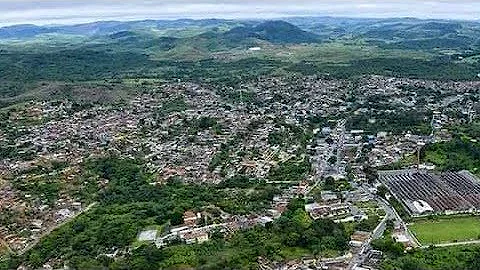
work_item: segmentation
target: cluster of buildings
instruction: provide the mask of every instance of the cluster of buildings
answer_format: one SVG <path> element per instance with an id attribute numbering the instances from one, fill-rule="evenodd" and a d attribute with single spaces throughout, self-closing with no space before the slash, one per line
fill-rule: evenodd
<path id="1" fill-rule="evenodd" d="M 370 218 L 363 211 L 350 204 L 339 201 L 331 202 L 325 203 L 313 203 L 305 205 L 305 209 L 314 220 L 322 218 L 323 219 L 333 219 L 336 223 L 345 222 L 358 222 Z"/>
<path id="2" fill-rule="evenodd" d="M 368 196 L 363 198 L 355 191 L 347 191 L 339 193 L 328 191 L 321 191 L 321 201 L 310 203 L 305 205 L 305 210 L 314 220 L 322 218 L 323 219 L 331 219 L 338 223 L 353 222 L 359 222 L 369 218 L 367 211 L 356 206 L 354 202 L 363 201 L 367 201 L 365 202 L 374 201 Z"/>
<path id="3" fill-rule="evenodd" d="M 352 172 L 356 180 L 365 180 L 361 165 L 381 166 L 389 164 L 417 151 L 419 144 L 448 139 L 450 135 L 444 129 L 448 125 L 473 121 L 479 113 L 478 101 L 480 82 L 440 82 L 373 76 L 363 77 L 358 82 L 313 77 L 262 77 L 235 87 L 202 85 L 190 83 L 170 83 L 151 87 L 126 98 L 124 102 L 116 104 L 99 103 L 81 104 L 70 100 L 50 101 L 32 101 L 6 109 L 1 115 L 0 140 L 0 208 L 4 222 L 0 225 L 0 238 L 14 250 L 21 250 L 38 240 L 41 236 L 86 208 L 87 200 L 79 194 L 85 185 L 93 183 L 100 188 L 108 184 L 99 179 L 82 180 L 81 164 L 88 158 L 116 153 L 119 157 L 145 160 L 147 169 L 156 174 L 159 184 L 175 176 L 186 182 L 218 183 L 227 178 L 240 174 L 262 179 L 267 178 L 272 168 L 287 160 L 303 160 L 308 154 L 316 175 L 309 175 L 309 185 L 300 185 L 275 198 L 265 216 L 273 219 L 283 212 L 291 197 L 307 193 L 319 185 L 318 180 L 327 175 L 345 178 Z M 374 132 L 366 132 L 361 128 L 350 128 L 352 116 L 370 117 L 369 124 L 375 125 L 372 115 L 393 114 L 407 110 L 417 111 L 428 116 L 424 123 L 432 127 L 432 134 L 418 135 L 407 132 L 387 132 L 380 127 Z M 343 211 L 351 211 L 349 205 L 342 202 L 313 205 L 309 211 L 314 218 L 343 218 Z M 322 134 L 316 143 L 308 142 L 308 152 L 302 137 L 311 131 L 312 127 L 319 128 L 314 135 Z M 53 183 L 61 183 L 50 194 L 37 188 Z M 185 236 L 199 241 L 206 238 L 197 230 Z M 282 134 L 283 142 L 272 142 L 271 134 Z"/>
<path id="4" fill-rule="evenodd" d="M 9 215 L 16 222 L 3 224 L 0 227 L 0 236 L 5 244 L 13 251 L 22 252 L 32 246 L 39 239 L 50 232 L 54 228 L 60 225 L 64 222 L 73 218 L 84 210 L 85 206 L 81 203 L 70 200 L 59 199 L 54 205 L 43 204 L 36 208 L 29 208 L 24 204 L 22 207 L 14 203 L 0 206 L 0 211 L 4 215 Z M 13 205 L 13 208 L 8 208 L 8 205 Z"/>
<path id="5" fill-rule="evenodd" d="M 265 226 L 267 223 L 271 222 L 280 217 L 283 212 L 285 212 L 290 201 L 301 194 L 305 195 L 308 189 L 308 184 L 305 180 L 299 183 L 285 188 L 281 194 L 274 197 L 271 203 L 271 207 L 256 214 L 251 214 L 242 216 L 238 215 L 233 215 L 223 212 L 220 216 L 220 222 L 209 222 L 207 213 L 194 212 L 190 210 L 183 213 L 183 224 L 168 229 L 164 231 L 160 231 L 157 229 L 147 229 L 143 231 L 138 235 L 137 240 L 154 242 L 159 248 L 168 245 L 171 241 L 180 240 L 187 244 L 202 243 L 209 240 L 210 235 L 216 231 L 226 234 L 230 234 L 240 230 L 244 230 L 259 225 Z"/>
<path id="6" fill-rule="evenodd" d="M 166 246 L 171 242 L 180 240 L 187 244 L 199 244 L 208 241 L 214 232 L 219 232 L 223 234 L 230 234 L 240 230 L 251 228 L 258 225 L 263 225 L 274 220 L 271 217 L 264 215 L 235 216 L 227 214 L 222 217 L 222 223 L 203 223 L 200 221 L 206 217 L 199 213 L 195 213 L 192 211 L 185 211 L 183 218 L 183 224 L 169 228 L 164 231 L 160 231 L 157 229 L 148 229 L 139 233 L 137 240 L 143 242 L 151 242 L 160 248 Z"/>
<path id="7" fill-rule="evenodd" d="M 159 183 L 173 177 L 178 177 L 187 182 L 217 183 L 240 172 L 255 177 L 264 178 L 277 163 L 291 158 L 298 146 L 290 145 L 283 147 L 268 144 L 268 134 L 283 128 L 274 123 L 275 117 L 247 111 L 240 105 L 229 105 L 211 89 L 191 84 L 169 84 L 149 93 L 142 94 L 121 105 L 101 105 L 81 106 L 69 100 L 28 102 L 12 109 L 4 117 L 5 127 L 0 133 L 0 148 L 9 154 L 0 161 L 0 173 L 5 181 L 0 182 L 1 205 L 3 212 L 10 211 L 4 224 L 0 224 L 0 236 L 16 250 L 21 250 L 50 230 L 85 207 L 85 198 L 74 195 L 83 188 L 80 171 L 82 162 L 88 158 L 114 153 L 125 158 L 141 158 L 147 161 L 147 169 L 157 174 Z M 48 195 L 36 190 L 37 186 L 45 184 L 59 183 L 60 188 L 51 201 L 47 200 Z M 212 169 L 211 161 L 224 145 L 234 145 L 228 151 L 227 158 Z M 203 116 L 218 122 L 218 127 L 199 127 L 198 122 Z M 170 108 L 179 100 L 185 103 L 183 108 Z M 92 179 L 100 189 L 107 184 L 98 179 Z"/>
<path id="8" fill-rule="evenodd" d="M 429 136 L 412 135 L 410 132 L 404 135 L 393 135 L 377 136 L 372 148 L 368 154 L 368 160 L 372 167 L 380 167 L 395 163 L 408 156 L 417 156 L 417 152 L 421 147 L 421 146 L 433 141 L 433 137 Z"/>

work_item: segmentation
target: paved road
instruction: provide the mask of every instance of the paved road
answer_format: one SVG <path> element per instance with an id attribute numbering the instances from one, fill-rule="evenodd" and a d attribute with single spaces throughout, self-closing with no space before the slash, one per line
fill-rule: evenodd
<path id="1" fill-rule="evenodd" d="M 266 181 L 267 184 L 297 184 L 300 182 L 296 181 Z"/>
<path id="2" fill-rule="evenodd" d="M 407 233 L 407 237 L 414 243 L 418 246 L 420 246 L 416 238 L 412 236 L 407 227 L 405 223 L 401 218 L 393 207 L 384 199 L 376 195 L 374 195 L 378 203 L 385 209 L 386 215 L 373 231 L 371 236 L 362 246 L 359 252 L 353 255 L 353 257 L 349 264 L 348 269 L 353 269 L 357 266 L 360 266 L 364 261 L 367 253 L 370 249 L 371 240 L 372 241 L 381 237 L 382 237 L 386 228 L 386 224 L 389 219 L 394 219 L 396 223 L 401 225 Z M 480 243 L 480 239 L 478 242 Z M 474 241 L 473 240 L 472 245 Z"/>
<path id="3" fill-rule="evenodd" d="M 389 206 L 383 202 L 379 201 L 380 205 L 384 206 L 386 213 L 385 217 L 381 221 L 373 231 L 371 235 L 367 241 L 361 246 L 359 252 L 353 255 L 352 259 L 351 259 L 349 264 L 348 269 L 353 269 L 356 267 L 361 265 L 365 260 L 367 254 L 371 247 L 370 245 L 373 240 L 380 238 L 383 234 L 386 228 L 386 224 L 389 219 L 393 217 L 393 212 Z M 378 197 L 377 200 L 378 202 Z"/>
<path id="4" fill-rule="evenodd" d="M 475 245 L 480 244 L 480 240 L 475 240 L 471 241 L 455 242 L 450 243 L 436 244 L 430 245 L 426 245 L 419 247 L 423 249 L 428 248 L 432 246 L 437 247 L 448 247 L 452 246 L 469 245 Z"/>
<path id="5" fill-rule="evenodd" d="M 371 235 L 367 241 L 362 245 L 358 253 L 354 254 L 349 264 L 348 269 L 353 269 L 357 266 L 360 266 L 365 261 L 367 253 L 371 249 L 370 245 L 372 241 L 381 237 L 382 237 L 384 232 L 386 228 L 386 224 L 387 222 L 391 217 L 387 210 L 387 213 L 380 223 L 377 226 L 373 231 Z"/>
<path id="6" fill-rule="evenodd" d="M 386 209 L 391 212 L 392 216 L 395 220 L 396 224 L 399 224 L 403 229 L 410 241 L 410 242 L 414 244 L 414 247 L 420 247 L 421 245 L 420 243 L 407 227 L 407 225 L 400 216 L 397 212 L 386 200 L 382 198 L 377 196 L 378 198 L 379 203 L 381 203 L 384 207 L 388 207 Z"/>
<path id="7" fill-rule="evenodd" d="M 327 175 L 332 173 L 335 174 L 344 174 L 344 167 L 342 164 L 344 152 L 344 148 L 346 133 L 345 125 L 347 120 L 343 119 L 338 121 L 337 126 L 334 130 L 332 130 L 331 136 L 338 139 L 331 145 L 327 144 L 324 139 L 318 139 L 317 137 L 317 142 L 321 141 L 318 145 L 319 149 L 316 151 L 315 156 L 311 159 L 317 180 L 314 185 L 308 188 L 306 194 L 310 193 L 316 186 L 323 182 L 322 179 Z M 338 161 L 333 165 L 329 164 L 328 160 L 332 155 L 336 155 Z"/>

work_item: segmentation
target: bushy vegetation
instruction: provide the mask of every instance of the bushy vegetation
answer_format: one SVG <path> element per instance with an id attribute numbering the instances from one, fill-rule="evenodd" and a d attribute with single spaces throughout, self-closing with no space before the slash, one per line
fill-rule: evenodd
<path id="1" fill-rule="evenodd" d="M 57 47 L 53 50 L 40 49 L 32 51 L 28 48 L 16 47 L 14 51 L 9 47 L 2 51 L 0 62 L 1 78 L 0 97 L 18 97 L 34 89 L 36 83 L 41 81 L 79 83 L 79 82 L 129 79 L 134 78 L 152 78 L 170 81 L 189 81 L 231 86 L 235 86 L 250 80 L 254 80 L 260 76 L 293 73 L 304 75 L 318 75 L 337 78 L 349 78 L 371 74 L 391 76 L 446 80 L 472 80 L 477 79 L 479 62 L 456 62 L 452 59 L 439 56 L 432 59 L 423 59 L 406 57 L 402 58 L 390 56 L 388 50 L 381 56 L 364 58 L 355 54 L 347 54 L 340 64 L 324 62 L 322 54 L 315 53 L 297 56 L 293 59 L 277 57 L 275 53 L 267 52 L 263 55 L 244 55 L 240 58 L 212 59 L 211 54 L 216 50 L 210 51 L 206 47 L 205 56 L 196 61 L 186 58 L 177 59 L 167 55 L 159 60 L 153 56 L 170 50 L 166 48 L 156 48 L 140 49 L 143 43 L 133 50 L 134 44 L 128 43 L 107 43 L 112 41 L 105 40 L 106 45 L 93 48 L 88 46 L 68 47 Z M 221 95 L 235 100 L 252 101 L 253 97 L 247 93 L 241 98 L 223 90 L 219 90 Z M 219 37 L 211 36 L 206 39 L 214 39 Z"/>
<path id="2" fill-rule="evenodd" d="M 391 256 L 382 263 L 381 268 L 387 270 L 422 270 L 445 269 L 460 269 L 465 270 L 476 269 L 480 269 L 480 247 L 476 246 L 457 246 L 459 247 L 437 248 L 430 248 L 418 250 L 397 256 Z"/>
<path id="3" fill-rule="evenodd" d="M 351 185 L 347 179 L 337 179 L 337 181 L 334 177 L 330 176 L 326 178 L 325 179 L 323 186 L 323 189 L 326 190 L 339 192 L 351 190 Z"/>
<path id="4" fill-rule="evenodd" d="M 289 160 L 279 164 L 276 168 L 271 169 L 268 176 L 268 180 L 273 181 L 287 181 L 296 182 L 301 181 L 304 177 L 311 169 L 311 165 L 309 161 L 305 160 L 298 162 L 294 160 Z"/>
<path id="5" fill-rule="evenodd" d="M 162 104 L 162 106 L 155 114 L 156 117 L 164 117 L 170 115 L 171 113 L 178 112 L 182 112 L 188 109 L 188 105 L 183 97 L 177 97 Z"/>
<path id="6" fill-rule="evenodd" d="M 394 134 L 401 134 L 408 131 L 412 132 L 413 134 L 428 135 L 431 133 L 430 123 L 431 115 L 425 112 L 417 110 L 412 110 L 408 111 L 399 111 L 388 113 L 383 112 L 377 114 L 367 115 L 363 114 L 352 116 L 347 123 L 349 129 L 362 129 L 371 133 L 382 131 L 390 132 Z M 374 108 L 379 109 L 382 105 L 378 99 L 369 104 Z M 374 123 L 369 122 L 370 119 L 375 119 Z"/>
<path id="7" fill-rule="evenodd" d="M 439 170 L 451 171 L 468 170 L 474 173 L 478 173 L 480 168 L 480 147 L 479 143 L 473 142 L 467 139 L 456 137 L 451 141 L 432 144 L 428 145 L 423 149 L 421 154 L 422 160 L 435 164 Z"/>
<path id="8" fill-rule="evenodd" d="M 151 225 L 159 225 L 172 222 L 178 218 L 178 214 L 190 209 L 199 209 L 213 204 L 228 212 L 236 214 L 245 214 L 266 207 L 278 190 L 270 185 L 232 184 L 238 181 L 233 179 L 228 185 L 233 191 L 220 187 L 205 185 L 186 185 L 174 179 L 162 186 L 154 186 L 150 184 L 151 176 L 143 172 L 139 163 L 132 161 L 121 160 L 113 158 L 109 158 L 96 161 L 89 161 L 85 166 L 85 170 L 94 171 L 100 178 L 108 180 L 109 185 L 98 193 L 98 205 L 88 212 L 56 230 L 46 237 L 33 249 L 20 258 L 12 259 L 11 264 L 15 265 L 17 261 L 25 262 L 35 267 L 39 267 L 48 260 L 56 258 L 62 258 L 83 269 L 79 263 L 94 261 L 97 255 L 112 252 L 113 249 L 125 247 L 131 244 L 140 230 Z M 249 188 L 243 191 L 239 186 Z"/>
<path id="9" fill-rule="evenodd" d="M 8 82 L 13 81 L 25 83 L 44 80 L 57 81 L 82 81 L 99 79 L 114 78 L 123 75 L 132 74 L 140 75 L 145 68 L 153 69 L 156 65 L 153 61 L 149 60 L 148 56 L 135 53 L 98 51 L 85 48 L 79 49 L 61 49 L 54 51 L 37 52 L 31 53 L 26 51 L 22 52 L 17 51 L 13 52 L 3 53 L 0 62 L 0 68 L 3 72 L 0 75 L 0 79 Z"/>
<path id="10" fill-rule="evenodd" d="M 324 74 L 339 78 L 350 78 L 361 75 L 369 75 L 374 74 L 388 76 L 417 78 L 441 80 L 473 80 L 477 78 L 478 72 L 478 64 L 456 63 L 450 60 L 440 58 L 431 60 L 408 58 L 377 58 L 357 60 L 353 60 L 343 65 L 337 65 L 321 63 L 317 63 L 314 61 L 304 61 L 294 64 L 289 67 L 289 71 L 301 73 L 305 75 Z"/>

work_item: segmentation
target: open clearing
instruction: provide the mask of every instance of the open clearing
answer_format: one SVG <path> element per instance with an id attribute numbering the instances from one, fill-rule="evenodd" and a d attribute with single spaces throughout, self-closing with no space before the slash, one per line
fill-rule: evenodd
<path id="1" fill-rule="evenodd" d="M 452 217 L 443 219 L 419 221 L 412 224 L 409 227 L 422 245 L 447 243 L 476 240 L 480 237 L 480 217 Z"/>

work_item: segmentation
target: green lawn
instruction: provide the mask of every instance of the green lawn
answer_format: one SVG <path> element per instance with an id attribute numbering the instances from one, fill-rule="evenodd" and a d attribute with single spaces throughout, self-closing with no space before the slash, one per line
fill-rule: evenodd
<path id="1" fill-rule="evenodd" d="M 418 240 L 424 245 L 464 241 L 480 239 L 480 217 L 452 217 L 450 218 L 435 220 L 418 221 L 409 226 L 410 230 L 414 233 Z"/>

